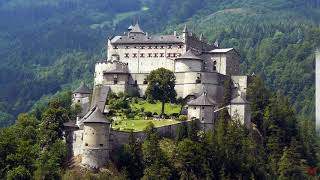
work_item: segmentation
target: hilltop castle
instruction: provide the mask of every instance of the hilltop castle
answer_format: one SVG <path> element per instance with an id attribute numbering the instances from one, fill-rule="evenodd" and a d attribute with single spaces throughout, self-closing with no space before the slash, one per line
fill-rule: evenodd
<path id="1" fill-rule="evenodd" d="M 187 114 L 189 119 L 198 119 L 203 130 L 208 131 L 213 129 L 215 123 L 216 115 L 221 109 L 227 109 L 231 116 L 237 115 L 242 123 L 250 128 L 250 108 L 249 104 L 246 100 L 246 91 L 249 81 L 249 77 L 240 75 L 239 65 L 240 57 L 237 51 L 232 48 L 223 49 L 218 47 L 218 43 L 212 44 L 208 43 L 202 34 L 198 37 L 194 34 L 188 31 L 187 26 L 185 26 L 181 34 L 174 33 L 170 35 L 151 35 L 143 31 L 138 24 L 128 27 L 128 31 L 121 36 L 115 36 L 108 39 L 107 49 L 108 55 L 107 59 L 96 63 L 95 68 L 93 94 L 86 85 L 82 84 L 78 89 L 74 91 L 73 102 L 82 105 L 82 112 L 80 113 L 76 123 L 69 122 L 65 124 L 66 128 L 66 139 L 71 149 L 74 156 L 81 155 L 82 159 L 82 164 L 91 167 L 98 168 L 104 165 L 108 161 L 110 152 L 114 146 L 125 143 L 126 134 L 112 130 L 110 121 L 105 114 L 105 105 L 107 96 L 109 92 L 125 92 L 136 95 L 143 96 L 146 90 L 148 84 L 147 77 L 151 71 L 162 67 L 171 70 L 176 75 L 176 83 L 175 88 L 178 97 L 182 98 L 188 101 L 187 106 Z M 231 78 L 233 83 L 232 90 L 232 99 L 229 105 L 218 109 L 218 104 L 222 104 L 224 91 L 224 81 Z M 166 134 L 168 130 L 159 130 Z"/>

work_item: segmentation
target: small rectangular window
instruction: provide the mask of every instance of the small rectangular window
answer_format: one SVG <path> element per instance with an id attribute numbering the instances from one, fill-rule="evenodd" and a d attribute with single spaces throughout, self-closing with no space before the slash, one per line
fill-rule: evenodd
<path id="1" fill-rule="evenodd" d="M 144 54 L 142 53 L 141 52 L 140 57 L 144 57 Z"/>
<path id="2" fill-rule="evenodd" d="M 160 57 L 164 57 L 164 53 L 160 53 Z"/>
<path id="3" fill-rule="evenodd" d="M 172 49 L 172 45 L 168 45 L 168 49 Z"/>
<path id="4" fill-rule="evenodd" d="M 125 49 L 129 49 L 129 46 L 126 46 Z"/>
<path id="5" fill-rule="evenodd" d="M 154 53 L 154 57 L 158 57 L 158 54 L 156 53 Z"/>
<path id="6" fill-rule="evenodd" d="M 152 49 L 152 46 L 148 46 L 148 49 Z"/>
<path id="7" fill-rule="evenodd" d="M 160 46 L 160 49 L 163 49 L 164 47 L 165 46 Z"/>
<path id="8" fill-rule="evenodd" d="M 168 53 L 167 57 L 171 57 L 171 53 Z"/>
<path id="9" fill-rule="evenodd" d="M 85 143 L 85 146 L 88 146 L 88 143 Z"/>
<path id="10" fill-rule="evenodd" d="M 114 84 L 118 84 L 118 80 L 116 79 L 114 79 Z"/>
<path id="11" fill-rule="evenodd" d="M 157 47 L 156 45 L 154 49 L 158 49 L 158 45 Z"/>
<path id="12" fill-rule="evenodd" d="M 118 49 L 118 46 L 114 46 L 113 49 Z"/>
<path id="13" fill-rule="evenodd" d="M 125 57 L 128 58 L 129 58 L 129 53 L 125 53 Z"/>
<path id="14" fill-rule="evenodd" d="M 137 58 L 137 53 L 133 53 L 133 58 Z"/>
<path id="15" fill-rule="evenodd" d="M 103 144 L 100 144 L 101 147 L 103 147 Z"/>
<path id="16" fill-rule="evenodd" d="M 148 57 L 152 57 L 152 53 L 148 53 Z"/>
<path id="17" fill-rule="evenodd" d="M 141 49 L 144 49 L 144 46 L 141 46 Z"/>
<path id="18" fill-rule="evenodd" d="M 179 45 L 180 50 L 182 47 L 182 45 Z"/>

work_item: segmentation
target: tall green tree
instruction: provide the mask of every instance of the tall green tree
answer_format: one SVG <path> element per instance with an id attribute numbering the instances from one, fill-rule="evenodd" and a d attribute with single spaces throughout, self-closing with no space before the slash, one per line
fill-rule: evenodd
<path id="1" fill-rule="evenodd" d="M 164 68 L 160 68 L 155 70 L 151 71 L 147 78 L 148 84 L 148 86 L 145 94 L 146 94 L 147 98 L 155 100 L 159 100 L 163 103 L 162 104 L 161 114 L 164 114 L 164 109 L 166 101 L 167 102 L 174 101 L 176 97 L 177 94 L 174 88 L 175 88 L 175 82 L 176 78 L 173 72 Z"/>

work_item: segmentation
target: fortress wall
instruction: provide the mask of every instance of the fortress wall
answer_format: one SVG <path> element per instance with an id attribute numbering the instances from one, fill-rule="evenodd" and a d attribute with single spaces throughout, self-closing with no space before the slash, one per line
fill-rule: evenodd
<path id="1" fill-rule="evenodd" d="M 226 70 L 228 75 L 239 75 L 240 73 L 240 56 L 236 53 L 237 52 L 233 50 L 229 52 L 226 55 L 226 60 L 227 68 Z"/>
<path id="2" fill-rule="evenodd" d="M 128 63 L 129 71 L 131 73 L 148 73 L 153 70 L 158 68 L 163 67 L 172 71 L 174 71 L 174 59 L 182 54 L 186 52 L 184 48 L 180 48 L 178 44 L 170 44 L 172 48 L 169 48 L 169 44 L 125 44 L 121 45 L 117 45 L 117 49 L 114 49 L 111 44 L 111 48 L 108 47 L 110 55 L 115 54 L 119 55 L 121 62 Z M 152 57 L 149 57 L 149 53 L 150 55 Z M 148 47 L 151 46 L 151 49 Z"/>
<path id="3" fill-rule="evenodd" d="M 204 62 L 204 71 L 209 72 L 215 72 L 217 71 L 213 69 L 213 65 L 214 57 L 213 59 L 212 54 L 211 54 L 205 53 L 207 54 L 201 54 L 200 56 L 202 60 L 203 58 Z"/>
<path id="4" fill-rule="evenodd" d="M 113 144 L 113 149 L 115 149 L 128 143 L 129 143 L 129 139 L 131 132 L 116 131 L 112 131 L 111 140 L 112 146 Z M 176 130 L 177 128 L 182 122 L 179 123 L 155 128 L 157 132 L 157 133 L 160 137 L 164 137 L 173 138 L 176 136 Z M 132 132 L 134 136 L 141 140 L 142 142 L 145 138 L 145 135 L 143 131 L 139 131 L 135 132 Z M 187 121 L 188 126 L 191 122 L 192 121 Z"/>
<path id="5" fill-rule="evenodd" d="M 114 81 L 115 79 L 115 75 L 113 74 L 104 74 L 103 84 L 109 86 L 110 86 L 111 91 L 116 93 L 121 92 L 127 91 L 128 87 L 129 75 L 127 74 L 117 74 L 117 83 L 116 85 Z"/>
<path id="6" fill-rule="evenodd" d="M 227 59 L 226 61 L 227 58 L 225 54 L 212 54 L 211 58 L 213 62 L 216 62 L 216 71 L 221 74 L 227 75 L 227 63 L 226 65 L 227 61 L 226 63 Z"/>
<path id="7" fill-rule="evenodd" d="M 83 130 L 76 130 L 78 131 L 73 131 L 72 144 L 73 156 L 81 155 L 82 153 L 83 137 Z"/>

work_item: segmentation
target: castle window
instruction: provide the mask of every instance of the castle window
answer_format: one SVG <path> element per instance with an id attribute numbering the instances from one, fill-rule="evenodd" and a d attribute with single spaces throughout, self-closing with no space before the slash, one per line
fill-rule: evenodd
<path id="1" fill-rule="evenodd" d="M 118 80 L 116 79 L 114 79 L 114 84 L 118 84 Z"/>
<path id="2" fill-rule="evenodd" d="M 155 46 L 155 49 L 158 49 L 158 46 Z"/>
<path id="3" fill-rule="evenodd" d="M 129 46 L 126 46 L 125 49 L 129 49 Z"/>
<path id="4" fill-rule="evenodd" d="M 216 71 L 216 66 L 214 65 L 213 67 L 213 71 Z"/>
<path id="5" fill-rule="evenodd" d="M 173 57 L 176 57 L 176 53 L 173 53 Z"/>
<path id="6" fill-rule="evenodd" d="M 152 57 L 152 53 L 148 53 L 148 57 Z"/>
<path id="7" fill-rule="evenodd" d="M 115 79 L 119 78 L 118 77 L 117 73 L 116 75 L 115 73 L 113 77 L 115 78 L 113 79 Z"/>
<path id="8" fill-rule="evenodd" d="M 146 79 L 144 79 L 143 84 L 148 84 L 148 83 Z"/>
<path id="9" fill-rule="evenodd" d="M 103 147 L 103 144 L 100 144 L 101 147 Z"/>
<path id="10" fill-rule="evenodd" d="M 113 49 L 118 49 L 118 46 L 114 46 Z"/>
<path id="11" fill-rule="evenodd" d="M 141 49 L 144 49 L 144 46 L 141 46 Z"/>
<path id="12" fill-rule="evenodd" d="M 85 143 L 85 146 L 88 146 L 88 143 Z"/>
<path id="13" fill-rule="evenodd" d="M 133 53 L 133 58 L 137 58 L 137 53 Z"/>
<path id="14" fill-rule="evenodd" d="M 182 45 L 179 45 L 180 50 L 182 47 Z"/>
<path id="15" fill-rule="evenodd" d="M 198 74 L 198 76 L 196 80 L 196 83 L 201 83 L 201 74 Z"/>
<path id="16" fill-rule="evenodd" d="M 201 108 L 204 110 L 204 107 Z"/>
<path id="17" fill-rule="evenodd" d="M 158 54 L 156 53 L 154 53 L 154 57 L 158 57 Z"/>
<path id="18" fill-rule="evenodd" d="M 179 53 L 178 52 L 177 57 L 180 57 L 182 55 Z"/>
<path id="19" fill-rule="evenodd" d="M 172 45 L 168 45 L 168 49 L 172 49 Z"/>
<path id="20" fill-rule="evenodd" d="M 217 63 L 216 59 L 214 62 L 213 60 L 213 64 L 216 65 Z"/>
<path id="21" fill-rule="evenodd" d="M 196 107 L 192 108 L 195 110 L 196 110 Z"/>
<path id="22" fill-rule="evenodd" d="M 144 54 L 142 53 L 141 52 L 140 57 L 144 57 Z"/>
<path id="23" fill-rule="evenodd" d="M 164 47 L 165 46 L 160 46 L 160 49 L 163 49 Z"/>
<path id="24" fill-rule="evenodd" d="M 152 46 L 148 46 L 148 49 L 152 49 Z"/>
<path id="25" fill-rule="evenodd" d="M 78 100 L 78 103 L 80 103 L 80 100 Z"/>
<path id="26" fill-rule="evenodd" d="M 167 57 L 171 57 L 171 53 L 168 53 Z"/>
<path id="27" fill-rule="evenodd" d="M 160 57 L 164 57 L 164 53 L 160 53 Z"/>
<path id="28" fill-rule="evenodd" d="M 129 58 L 129 53 L 125 53 L 125 57 L 128 58 Z"/>
<path id="29" fill-rule="evenodd" d="M 134 87 L 137 87 L 137 80 L 135 80 L 134 85 Z"/>

